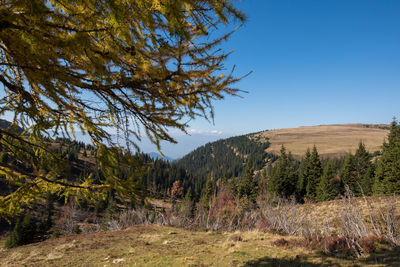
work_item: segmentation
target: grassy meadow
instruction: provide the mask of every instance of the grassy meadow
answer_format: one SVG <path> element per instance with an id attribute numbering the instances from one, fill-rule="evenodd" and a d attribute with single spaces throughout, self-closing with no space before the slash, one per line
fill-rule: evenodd
<path id="1" fill-rule="evenodd" d="M 271 144 L 267 152 L 279 155 L 280 150 L 282 145 L 297 158 L 303 157 L 306 150 L 315 144 L 321 157 L 325 158 L 327 157 L 331 158 L 343 156 L 350 152 L 354 153 L 357 148 L 360 141 L 364 143 L 366 147 L 371 153 L 380 150 L 383 142 L 389 133 L 389 129 L 383 125 L 343 124 L 345 125 L 329 125 L 311 126 L 272 130 L 254 134 L 253 137 L 262 142 L 268 138 Z"/>
<path id="2" fill-rule="evenodd" d="M 261 231 L 256 229 L 231 232 L 183 228 L 155 225 L 136 225 L 125 229 L 104 231 L 88 234 L 71 235 L 9 249 L 0 249 L 0 266 L 153 266 L 399 266 L 400 258 L 400 248 L 379 244 L 370 253 L 358 258 L 339 253 L 335 254 L 325 253 L 320 245 L 311 245 L 305 237 L 284 235 L 278 233 Z M 329 224 L 329 231 L 334 232 L 338 230 L 341 211 L 344 206 L 341 199 L 313 204 L 307 204 L 291 207 L 297 209 L 297 220 L 301 220 L 305 217 L 314 224 L 313 228 Z M 353 205 L 361 212 L 363 217 L 368 218 L 371 211 L 378 215 L 378 210 L 383 210 L 389 201 L 393 202 L 395 206 L 399 206 L 400 198 L 367 197 L 354 199 Z M 0 245 L 4 245 L 5 237 L 0 240 Z M 399 216 L 397 208 L 396 216 Z"/>
<path id="3" fill-rule="evenodd" d="M 0 266 L 7 266 L 161 266 L 393 266 L 400 261 L 400 251 L 393 249 L 378 251 L 368 257 L 358 259 L 331 257 L 317 251 L 303 247 L 300 242 L 294 242 L 302 238 L 287 236 L 283 238 L 298 245 L 276 245 L 283 236 L 256 231 L 232 232 L 193 231 L 180 228 L 152 225 L 150 226 L 136 226 L 114 231 L 106 231 L 85 235 L 74 235 L 23 246 L 0 252 Z"/>

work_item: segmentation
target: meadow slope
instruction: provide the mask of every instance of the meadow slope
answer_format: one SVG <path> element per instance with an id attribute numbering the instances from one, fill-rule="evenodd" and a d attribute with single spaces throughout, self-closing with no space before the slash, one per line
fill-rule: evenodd
<path id="1" fill-rule="evenodd" d="M 334 258 L 300 246 L 278 247 L 273 242 L 283 237 L 275 234 L 252 231 L 229 233 L 225 232 L 193 231 L 177 228 L 156 225 L 146 226 L 141 225 L 114 231 L 107 231 L 84 235 L 75 235 L 0 251 L 0 266 L 138 266 L 394 266 L 399 260 L 399 253 L 398 249 L 377 253 L 369 257 L 356 260 L 351 258 Z M 286 240 L 301 239 L 296 237 L 285 236 Z"/>
<path id="2" fill-rule="evenodd" d="M 350 152 L 354 153 L 357 148 L 360 141 L 364 143 L 366 147 L 371 153 L 380 150 L 383 142 L 389 132 L 389 125 L 357 124 L 345 124 L 341 125 L 331 125 L 309 126 L 293 128 L 281 129 L 266 131 L 254 134 L 249 137 L 259 141 L 264 142 L 268 139 L 271 144 L 267 152 L 279 155 L 282 144 L 297 158 L 302 157 L 307 149 L 315 144 L 321 157 L 327 157 L 331 158 L 345 155 Z"/>

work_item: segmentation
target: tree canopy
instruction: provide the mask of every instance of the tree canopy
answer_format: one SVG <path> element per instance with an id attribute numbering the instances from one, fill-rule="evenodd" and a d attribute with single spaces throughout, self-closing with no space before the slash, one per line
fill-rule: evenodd
<path id="1" fill-rule="evenodd" d="M 393 120 L 388 137 L 388 140 L 383 143 L 382 150 L 382 155 L 378 162 L 376 169 L 375 176 L 375 181 L 373 186 L 373 190 L 375 194 L 385 194 L 387 195 L 400 193 L 400 128 L 400 124 L 395 120 Z"/>
<path id="2" fill-rule="evenodd" d="M 238 90 L 231 86 L 240 79 L 225 70 L 224 62 L 230 53 L 220 49 L 219 44 L 228 38 L 234 30 L 222 33 L 219 26 L 236 21 L 239 26 L 246 18 L 229 0 L 76 0 L 72 1 L 56 0 L 5 0 L 0 2 L 0 82 L 2 89 L 0 104 L 0 114 L 10 113 L 14 115 L 13 124 L 26 129 L 21 135 L 9 128 L 0 130 L 1 136 L 0 142 L 1 150 L 11 154 L 21 162 L 17 166 L 4 163 L 0 166 L 1 173 L 15 188 L 13 193 L 0 198 L 0 214 L 14 214 L 20 212 L 22 204 L 27 204 L 49 191 L 67 195 L 79 192 L 86 196 L 112 187 L 122 194 L 135 191 L 134 176 L 121 178 L 114 170 L 132 163 L 120 148 L 122 140 L 125 148 L 136 147 L 135 137 L 140 139 L 142 130 L 158 148 L 161 140 L 175 141 L 168 132 L 171 127 L 185 131 L 189 120 L 199 116 L 213 118 L 212 100 L 222 99 L 226 95 L 236 95 Z M 62 175 L 66 163 L 59 154 L 49 149 L 49 143 L 56 135 L 73 135 L 76 130 L 88 134 L 97 149 L 96 159 L 105 176 L 101 184 L 94 184 L 90 176 L 79 183 L 70 181 Z M 108 131 L 112 128 L 116 129 L 117 139 Z"/>

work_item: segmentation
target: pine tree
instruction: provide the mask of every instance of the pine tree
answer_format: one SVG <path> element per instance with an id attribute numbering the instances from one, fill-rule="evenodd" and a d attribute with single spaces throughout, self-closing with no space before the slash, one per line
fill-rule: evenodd
<path id="1" fill-rule="evenodd" d="M 310 171 L 310 167 L 311 153 L 309 148 L 308 148 L 302 161 L 300 167 L 298 171 L 298 177 L 299 175 L 298 181 L 296 187 L 296 197 L 298 201 L 302 200 L 306 194 L 306 189 L 307 181 L 306 179 Z"/>
<path id="2" fill-rule="evenodd" d="M 325 201 L 335 199 L 340 193 L 340 181 L 335 177 L 335 173 L 332 161 L 328 161 L 328 162 L 324 169 L 323 174 L 317 188 L 316 193 L 316 200 L 319 201 Z"/>
<path id="3" fill-rule="evenodd" d="M 271 176 L 268 182 L 268 189 L 271 193 L 275 193 L 282 197 L 290 197 L 295 193 L 297 181 L 297 177 L 296 172 L 294 168 L 294 160 L 290 152 L 286 155 L 286 149 L 282 144 L 280 155 L 277 162 L 276 166 L 272 170 Z"/>
<path id="4" fill-rule="evenodd" d="M 366 149 L 364 143 L 360 142 L 355 154 L 354 157 L 355 170 L 357 175 L 357 186 L 362 188 L 355 191 L 356 195 L 360 195 L 362 194 L 367 195 L 371 195 L 372 191 L 372 187 L 374 179 L 373 178 L 374 167 L 371 161 L 371 156 Z"/>
<path id="5" fill-rule="evenodd" d="M 206 182 L 201 194 L 200 202 L 205 212 L 208 212 L 209 208 L 210 200 L 212 196 L 213 185 L 211 176 L 209 177 Z"/>
<path id="6" fill-rule="evenodd" d="M 309 162 L 309 166 L 307 169 L 308 172 L 304 174 L 305 179 L 306 183 L 306 195 L 307 199 L 311 200 L 315 200 L 316 196 L 316 189 L 320 181 L 322 174 L 322 168 L 321 163 L 317 149 L 315 145 L 314 145 L 310 158 Z"/>
<path id="7" fill-rule="evenodd" d="M 18 220 L 9 238 L 6 242 L 5 246 L 6 248 L 10 248 L 34 242 L 36 235 L 36 224 L 31 215 L 26 215 L 22 221 L 22 223 L 18 218 Z"/>
<path id="8" fill-rule="evenodd" d="M 238 190 L 238 194 L 240 198 L 245 197 L 251 201 L 254 202 L 256 201 L 257 193 L 257 183 L 254 176 L 253 164 L 251 160 L 248 160 L 243 176 L 241 177 L 239 186 Z"/>
<path id="9" fill-rule="evenodd" d="M 396 120 L 394 120 L 391 125 L 390 132 L 388 136 L 388 142 L 384 142 L 382 151 L 382 155 L 378 162 L 375 177 L 375 182 L 373 187 L 374 194 L 381 194 L 379 193 L 387 194 L 400 193 L 400 126 Z"/>
<path id="10" fill-rule="evenodd" d="M 181 213 L 190 218 L 192 218 L 194 215 L 195 206 L 195 202 L 193 199 L 191 188 L 189 187 L 185 196 L 180 205 L 181 206 L 180 209 Z"/>
<path id="11" fill-rule="evenodd" d="M 348 186 L 351 191 L 356 195 L 360 195 L 360 185 L 356 168 L 355 159 L 353 155 L 349 153 L 350 154 L 346 155 L 344 163 L 341 172 L 341 180 L 343 184 Z"/>

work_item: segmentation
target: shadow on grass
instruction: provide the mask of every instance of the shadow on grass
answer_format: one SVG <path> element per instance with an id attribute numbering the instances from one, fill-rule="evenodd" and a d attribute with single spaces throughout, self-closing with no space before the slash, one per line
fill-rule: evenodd
<path id="1" fill-rule="evenodd" d="M 338 257 L 337 259 L 338 261 L 343 260 L 349 264 L 354 267 L 359 266 L 366 266 L 379 264 L 380 266 L 395 267 L 400 267 L 400 247 L 389 248 L 385 247 L 376 251 L 369 256 L 365 258 L 359 258 L 359 259 L 348 257 Z M 265 257 L 250 261 L 243 265 L 249 267 L 256 266 L 261 266 L 282 267 L 286 266 L 291 267 L 298 267 L 331 266 L 341 266 L 341 264 L 337 262 L 333 261 L 333 259 L 322 255 L 318 255 L 323 258 L 323 263 L 312 263 L 307 261 L 307 258 L 298 258 L 294 259 L 276 258 Z"/>
<path id="2" fill-rule="evenodd" d="M 292 259 L 272 258 L 268 257 L 264 257 L 259 259 L 250 261 L 244 264 L 244 266 L 248 267 L 257 266 L 261 266 L 282 267 L 286 266 L 291 267 L 304 267 L 325 266 L 340 266 L 339 264 L 335 263 L 328 259 L 324 259 L 324 263 L 319 263 L 319 264 L 307 262 L 307 260 L 305 259 L 300 258 Z"/>
<path id="3" fill-rule="evenodd" d="M 400 247 L 396 247 L 392 248 L 382 248 L 378 250 L 373 253 L 368 257 L 364 259 L 360 259 L 360 262 L 366 264 L 379 264 L 390 267 L 392 266 L 396 266 L 396 267 L 400 266 Z"/>

